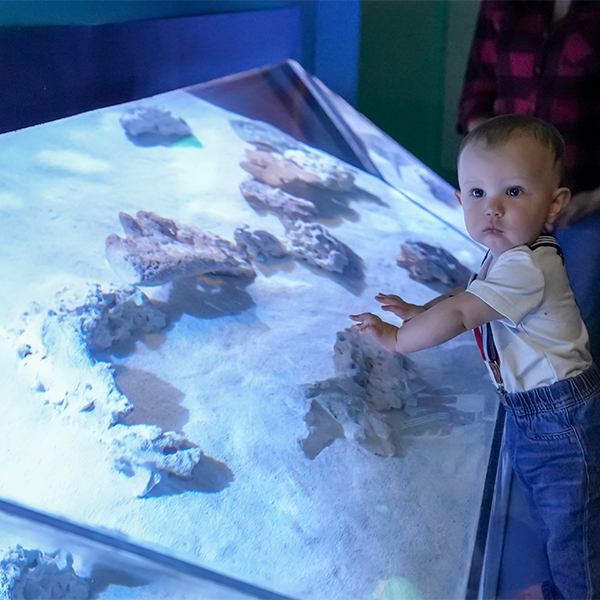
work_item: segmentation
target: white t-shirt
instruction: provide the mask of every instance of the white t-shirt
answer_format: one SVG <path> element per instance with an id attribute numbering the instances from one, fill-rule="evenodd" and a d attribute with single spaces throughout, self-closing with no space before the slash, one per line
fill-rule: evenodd
<path id="1" fill-rule="evenodd" d="M 576 376 L 592 364 L 587 331 L 581 317 L 561 258 L 554 247 L 542 247 L 533 251 L 527 246 L 520 246 L 504 252 L 488 274 L 491 253 L 487 258 L 475 280 L 468 285 L 467 291 L 475 295 L 505 317 L 491 323 L 493 337 L 500 360 L 500 368 L 506 392 L 526 391 L 537 387 L 550 385 L 560 380 Z"/>

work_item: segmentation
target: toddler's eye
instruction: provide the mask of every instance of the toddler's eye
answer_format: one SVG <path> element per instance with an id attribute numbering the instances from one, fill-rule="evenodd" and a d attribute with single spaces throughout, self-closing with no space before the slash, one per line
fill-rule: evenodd
<path id="1" fill-rule="evenodd" d="M 519 196 L 522 192 L 522 189 L 518 187 L 514 186 L 507 189 L 507 195 L 515 197 L 515 196 Z"/>
<path id="2" fill-rule="evenodd" d="M 478 188 L 474 188 L 476 189 L 471 190 L 471 195 L 474 197 L 479 198 L 484 197 L 485 193 L 482 189 Z"/>

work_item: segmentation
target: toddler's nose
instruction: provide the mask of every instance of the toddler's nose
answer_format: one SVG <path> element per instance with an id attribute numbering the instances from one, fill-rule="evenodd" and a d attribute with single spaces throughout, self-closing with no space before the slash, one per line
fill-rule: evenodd
<path id="1" fill-rule="evenodd" d="M 495 217 L 502 216 L 503 210 L 502 203 L 498 199 L 494 198 L 490 198 L 487 204 L 485 212 L 486 216 L 493 216 Z"/>

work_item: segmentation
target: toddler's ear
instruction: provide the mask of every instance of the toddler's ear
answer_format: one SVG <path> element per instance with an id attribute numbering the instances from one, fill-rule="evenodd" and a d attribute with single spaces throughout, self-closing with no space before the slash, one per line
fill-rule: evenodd
<path id="1" fill-rule="evenodd" d="M 555 222 L 561 210 L 567 205 L 571 198 L 571 193 L 569 189 L 570 188 L 562 187 L 557 189 L 554 193 L 550 207 L 547 219 L 547 223 L 551 224 Z"/>
<path id="2" fill-rule="evenodd" d="M 460 190 L 455 190 L 454 193 L 456 198 L 460 205 L 462 205 L 461 197 L 461 193 Z"/>

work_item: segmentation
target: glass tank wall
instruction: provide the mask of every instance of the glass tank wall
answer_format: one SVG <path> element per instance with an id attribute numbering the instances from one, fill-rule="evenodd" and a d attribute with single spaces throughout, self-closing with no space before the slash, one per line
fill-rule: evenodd
<path id="1" fill-rule="evenodd" d="M 361 139 L 372 161 L 394 187 L 378 177 L 294 138 L 273 125 L 232 112 L 183 89 L 128 104 L 106 108 L 0 136 L 0 245 L 0 347 L 3 433 L 0 437 L 0 498 L 87 528 L 276 594 L 308 599 L 457 598 L 465 595 L 497 407 L 496 397 L 470 334 L 435 349 L 404 356 L 387 354 L 357 332 L 347 315 L 379 309 L 373 297 L 379 292 L 399 294 L 419 304 L 462 283 L 484 254 L 463 232 L 449 186 L 329 92 L 339 117 Z M 0 528 L 4 593 L 18 597 L 19 582 L 35 578 L 23 555 L 47 562 L 54 581 L 106 572 L 130 559 L 33 522 Z M 187 591 L 199 582 L 175 569 L 155 579 L 144 564 L 133 579 L 107 576 L 90 591 L 99 598 L 203 597 Z"/>
<path id="2" fill-rule="evenodd" d="M 285 600 L 284 596 L 247 584 L 164 554 L 148 546 L 140 547 L 123 537 L 92 529 L 2 501 L 0 505 L 0 529 L 2 533 L 2 550 L 0 590 L 3 598 L 20 598 L 33 600 L 69 598 L 75 600 L 85 598 L 159 600 L 241 600 L 252 598 L 271 600 Z"/>

